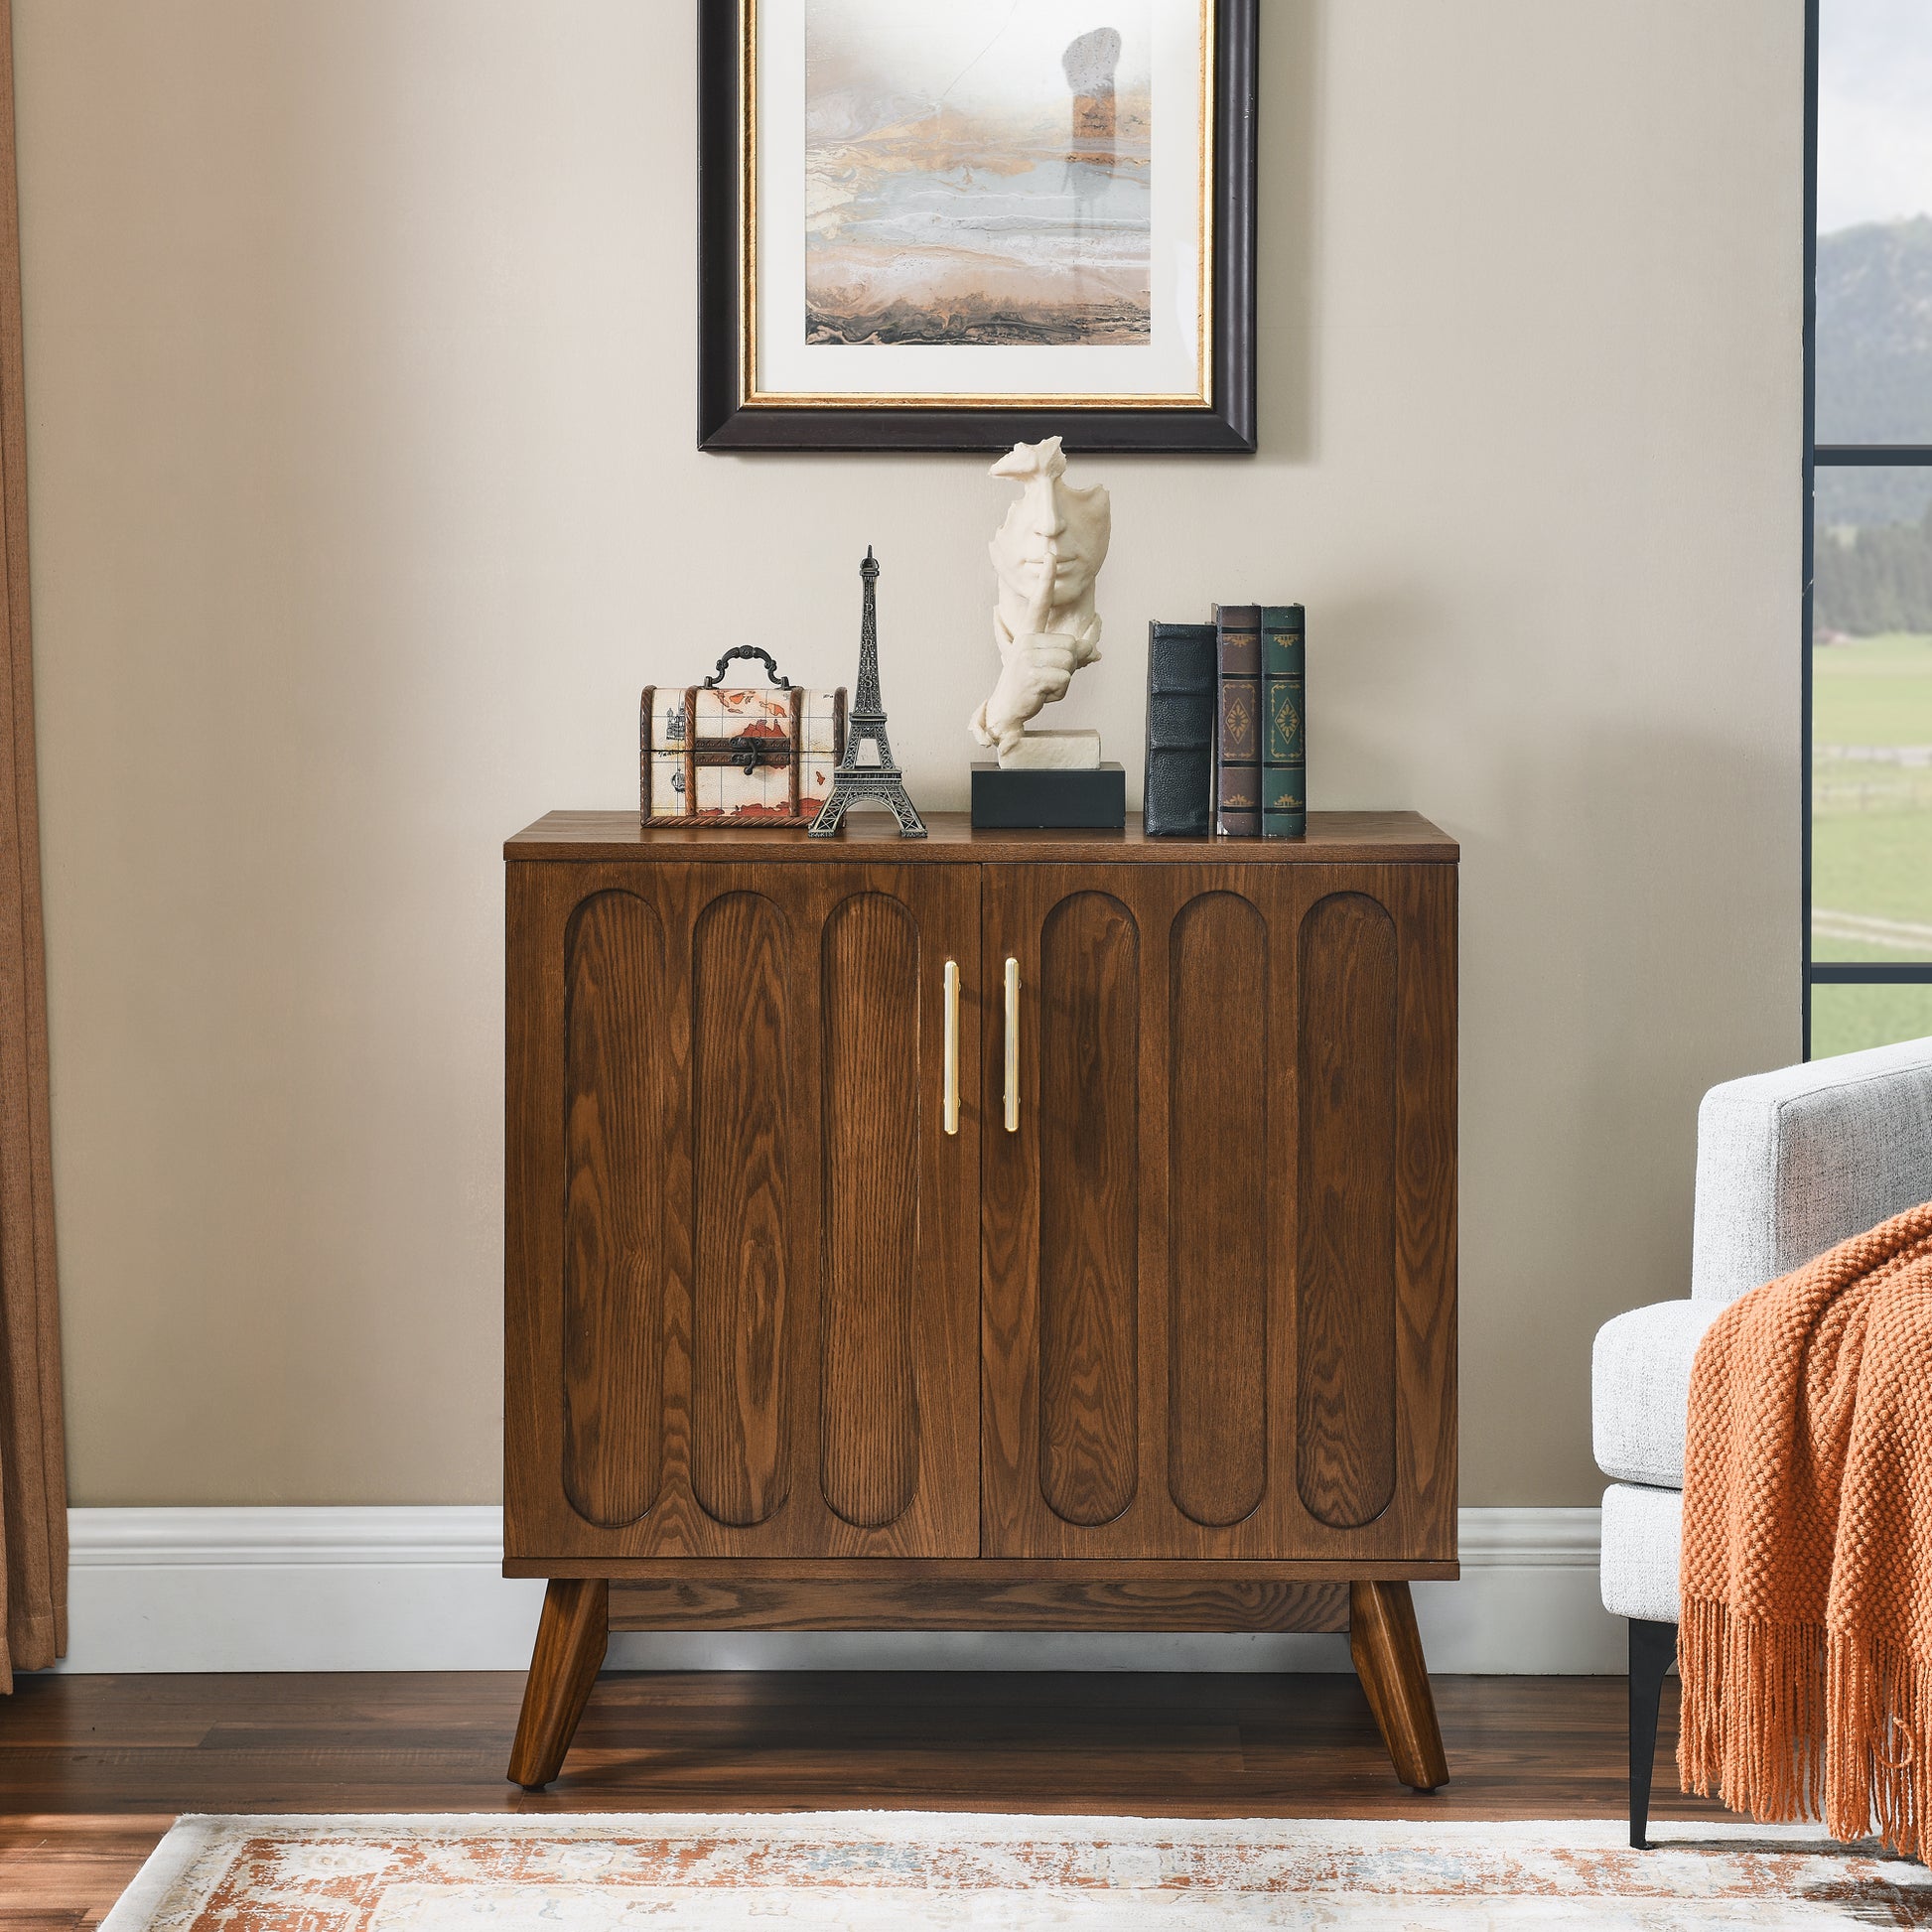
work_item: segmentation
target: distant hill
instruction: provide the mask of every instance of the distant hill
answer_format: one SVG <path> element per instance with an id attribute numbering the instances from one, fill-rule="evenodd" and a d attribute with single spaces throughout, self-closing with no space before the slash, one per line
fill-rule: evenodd
<path id="1" fill-rule="evenodd" d="M 1932 442 L 1932 214 L 1895 222 L 1863 224 L 1819 237 L 1817 253 L 1817 435 L 1820 442 Z"/>
<path id="2" fill-rule="evenodd" d="M 1932 442 L 1932 215 L 1892 222 L 1863 224 L 1819 237 L 1817 255 L 1816 419 L 1819 442 Z M 1932 633 L 1932 470 L 1832 468 L 1817 472 L 1814 628 L 1862 634 L 1897 629 Z"/>

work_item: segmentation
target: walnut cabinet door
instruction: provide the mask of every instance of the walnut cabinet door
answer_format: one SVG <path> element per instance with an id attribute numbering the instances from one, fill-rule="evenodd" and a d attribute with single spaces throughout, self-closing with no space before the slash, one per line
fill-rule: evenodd
<path id="1" fill-rule="evenodd" d="M 987 1556 L 1057 1558 L 1310 1558 L 1346 1564 L 1454 1555 L 1454 868 L 1446 865 L 1144 864 L 986 866 L 982 1140 L 982 1549 Z"/>
<path id="2" fill-rule="evenodd" d="M 978 1550 L 977 1209 L 979 880 L 972 866 L 517 863 L 509 868 L 506 1330 L 506 1551 L 513 1559 L 600 1560 L 684 1556 L 971 1556 Z M 956 1131 L 948 1132 L 948 1041 L 957 1038 Z"/>

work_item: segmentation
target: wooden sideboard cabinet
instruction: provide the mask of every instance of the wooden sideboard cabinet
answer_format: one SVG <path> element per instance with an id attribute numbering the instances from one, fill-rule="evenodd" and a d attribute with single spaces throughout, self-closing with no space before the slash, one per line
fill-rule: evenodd
<path id="1" fill-rule="evenodd" d="M 1344 1630 L 1400 1777 L 1426 1790 L 1447 1777 L 1408 1583 L 1455 1577 L 1455 843 L 1413 813 L 1314 813 L 1305 842 L 1148 840 L 1139 832 L 982 832 L 943 816 L 915 843 L 869 816 L 828 842 L 792 831 L 643 827 L 628 813 L 554 813 L 507 842 L 505 1575 L 549 1579 L 509 1776 L 533 1788 L 557 1775 L 613 1628 Z"/>

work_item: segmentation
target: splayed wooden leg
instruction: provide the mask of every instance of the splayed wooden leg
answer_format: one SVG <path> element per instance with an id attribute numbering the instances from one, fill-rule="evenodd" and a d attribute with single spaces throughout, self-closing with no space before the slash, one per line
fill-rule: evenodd
<path id="1" fill-rule="evenodd" d="M 1355 1582 L 1350 1587 L 1350 1642 L 1352 1659 L 1399 1779 L 1416 1790 L 1433 1791 L 1448 1781 L 1449 1771 L 1408 1583 Z"/>
<path id="2" fill-rule="evenodd" d="M 557 1777 L 606 1653 L 609 1627 L 609 1584 L 603 1580 L 552 1579 L 548 1584 L 507 1774 L 510 1779 L 529 1790 L 541 1788 Z"/>

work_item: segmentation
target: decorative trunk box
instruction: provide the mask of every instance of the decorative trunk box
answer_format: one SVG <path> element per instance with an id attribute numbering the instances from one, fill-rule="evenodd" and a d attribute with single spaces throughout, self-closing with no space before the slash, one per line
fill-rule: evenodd
<path id="1" fill-rule="evenodd" d="M 796 688 L 780 676 L 769 652 L 744 645 L 721 656 L 711 677 L 690 688 L 644 687 L 640 708 L 642 820 L 809 825 L 831 791 L 833 773 L 845 747 L 846 689 L 814 691 Z M 741 656 L 762 660 L 772 681 L 764 688 L 722 686 L 726 664 Z"/>

